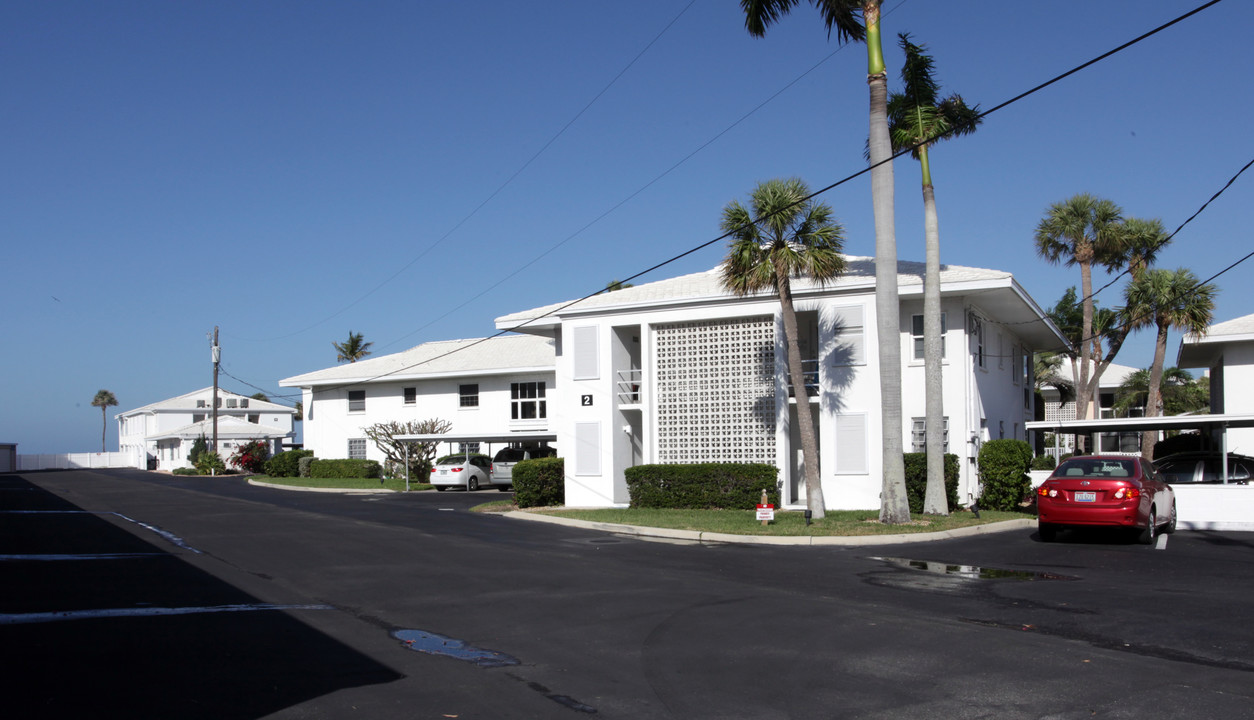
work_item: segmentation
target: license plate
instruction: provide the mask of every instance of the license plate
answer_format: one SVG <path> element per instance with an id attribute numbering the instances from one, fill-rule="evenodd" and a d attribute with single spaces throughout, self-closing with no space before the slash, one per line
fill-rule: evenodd
<path id="1" fill-rule="evenodd" d="M 1076 502 L 1096 502 L 1096 492 L 1092 491 L 1088 491 L 1086 492 L 1076 492 L 1074 497 Z"/>

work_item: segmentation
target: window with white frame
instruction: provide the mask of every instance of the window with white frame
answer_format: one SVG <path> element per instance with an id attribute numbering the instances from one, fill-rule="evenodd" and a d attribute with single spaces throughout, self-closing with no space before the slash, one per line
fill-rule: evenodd
<path id="1" fill-rule="evenodd" d="M 911 329 L 913 349 L 913 360 L 923 360 L 925 357 L 924 338 L 924 315 L 912 315 Z M 947 332 L 947 318 L 946 313 L 941 312 L 941 357 L 943 360 L 946 356 L 946 345 L 944 341 L 944 337 Z"/>
<path id="2" fill-rule="evenodd" d="M 347 392 L 348 398 L 348 412 L 365 412 L 365 406 L 366 392 L 363 390 L 351 390 Z"/>
<path id="3" fill-rule="evenodd" d="M 348 455 L 349 459 L 366 459 L 366 447 L 367 440 L 364 438 L 350 438 L 348 441 Z"/>
<path id="4" fill-rule="evenodd" d="M 473 408 L 479 406 L 479 387 L 477 383 L 475 384 L 463 384 L 459 385 L 459 407 L 466 408 Z"/>
<path id="5" fill-rule="evenodd" d="M 193 414 L 193 423 L 197 423 L 202 422 L 207 418 L 206 414 Z"/>
<path id="6" fill-rule="evenodd" d="M 403 387 L 403 405 L 416 405 L 416 387 Z"/>
<path id="7" fill-rule="evenodd" d="M 926 452 L 926 418 L 922 417 L 914 417 L 912 420 L 912 452 L 918 453 L 922 452 Z M 949 432 L 948 417 L 943 417 L 943 452 L 949 452 Z"/>
<path id="8" fill-rule="evenodd" d="M 832 355 L 833 366 L 852 366 L 865 364 L 865 348 L 864 309 L 862 305 L 832 308 L 831 312 L 836 343 Z"/>
<path id="9" fill-rule="evenodd" d="M 547 415 L 545 395 L 545 381 L 529 382 L 511 383 L 511 420 L 545 419 Z"/>

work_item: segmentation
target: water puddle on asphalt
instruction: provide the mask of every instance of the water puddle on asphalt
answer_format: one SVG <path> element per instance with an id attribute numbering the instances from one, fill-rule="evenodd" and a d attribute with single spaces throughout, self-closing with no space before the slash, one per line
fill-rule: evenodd
<path id="1" fill-rule="evenodd" d="M 903 568 L 917 570 L 933 574 L 966 579 L 1011 580 L 1029 581 L 1036 580 L 1077 580 L 1080 578 L 1047 572 L 1015 570 L 971 565 L 953 564 L 931 561 L 912 560 L 907 558 L 877 557 L 868 558 Z"/>
<path id="2" fill-rule="evenodd" d="M 409 649 L 429 654 L 441 655 L 472 663 L 481 667 L 501 667 L 521 664 L 518 659 L 503 653 L 466 645 L 463 641 L 419 630 L 400 630 L 391 633 Z"/>

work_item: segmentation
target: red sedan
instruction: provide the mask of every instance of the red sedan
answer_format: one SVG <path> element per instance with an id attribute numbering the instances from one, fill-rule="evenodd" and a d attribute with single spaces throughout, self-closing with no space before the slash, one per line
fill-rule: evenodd
<path id="1" fill-rule="evenodd" d="M 1176 528 L 1176 505 L 1173 490 L 1158 477 L 1151 464 L 1143 458 L 1127 456 L 1080 456 L 1063 461 L 1036 491 L 1040 539 L 1045 542 L 1054 541 L 1058 530 L 1063 527 L 1088 526 L 1139 528 L 1141 543 L 1152 544 L 1159 531 L 1170 533 Z"/>

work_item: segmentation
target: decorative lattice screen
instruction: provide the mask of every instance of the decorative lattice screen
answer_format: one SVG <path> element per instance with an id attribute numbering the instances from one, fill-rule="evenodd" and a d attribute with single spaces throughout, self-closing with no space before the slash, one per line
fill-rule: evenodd
<path id="1" fill-rule="evenodd" d="M 775 322 L 772 316 L 757 317 L 659 325 L 654 327 L 654 357 L 658 462 L 775 462 Z"/>

